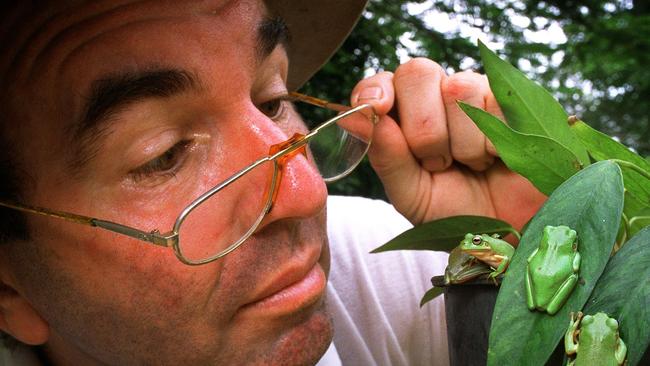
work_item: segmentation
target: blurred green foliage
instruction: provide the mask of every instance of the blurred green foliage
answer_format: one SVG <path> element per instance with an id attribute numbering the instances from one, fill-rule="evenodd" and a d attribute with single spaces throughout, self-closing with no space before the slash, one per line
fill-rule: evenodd
<path id="1" fill-rule="evenodd" d="M 390 1 L 370 0 L 366 11 L 353 32 L 335 56 L 302 88 L 303 92 L 344 103 L 355 84 L 367 74 L 367 70 L 394 70 L 400 63 L 399 53 L 413 57 L 424 56 L 435 60 L 450 72 L 467 68 L 478 68 L 478 47 L 460 29 L 476 29 L 486 34 L 483 40 L 504 45 L 499 54 L 514 65 L 518 65 L 532 78 L 551 91 L 570 114 L 576 114 L 592 126 L 620 140 L 643 155 L 650 154 L 649 104 L 650 98 L 650 12 L 650 0 L 552 0 L 544 1 L 522 0 L 494 0 Z M 330 193 L 385 198 L 382 187 L 369 165 L 364 163 L 350 176 L 330 186 Z M 458 27 L 443 32 L 436 30 L 436 24 L 426 23 L 425 18 L 433 14 L 446 14 Z M 567 38 L 541 39 L 529 35 L 559 26 Z"/>

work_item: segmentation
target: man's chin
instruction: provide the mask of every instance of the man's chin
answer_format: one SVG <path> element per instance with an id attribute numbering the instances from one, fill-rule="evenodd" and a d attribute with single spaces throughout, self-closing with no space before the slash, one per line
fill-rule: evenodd
<path id="1" fill-rule="evenodd" d="M 314 365 L 324 354 L 332 341 L 333 335 L 333 327 L 331 319 L 323 306 L 318 312 L 314 313 L 307 322 L 291 331 L 290 335 L 280 341 L 277 348 L 279 357 L 266 364 L 299 365 Z M 274 361 L 282 361 L 277 363 Z"/>
<path id="2" fill-rule="evenodd" d="M 265 324 L 259 324 L 257 329 L 252 329 L 251 338 L 245 344 L 255 345 L 244 358 L 248 359 L 241 364 L 264 365 L 313 365 L 323 356 L 330 344 L 333 336 L 333 327 L 331 319 L 326 309 L 324 298 L 319 303 L 302 312 L 296 314 L 290 318 L 286 318 L 267 329 L 262 329 Z M 261 340 L 260 336 L 268 339 L 265 341 Z M 242 344 L 241 339 L 237 342 Z"/>

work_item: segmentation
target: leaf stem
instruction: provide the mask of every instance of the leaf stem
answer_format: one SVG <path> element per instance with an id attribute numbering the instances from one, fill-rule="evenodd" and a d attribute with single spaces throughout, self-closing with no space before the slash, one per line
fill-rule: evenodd
<path id="1" fill-rule="evenodd" d="M 629 227 L 631 227 L 634 223 L 635 221 L 640 220 L 650 220 L 650 216 L 635 216 L 631 218 L 628 223 Z"/>
<path id="2" fill-rule="evenodd" d="M 618 251 L 623 245 L 627 240 L 628 234 L 630 230 L 631 225 L 625 213 L 622 213 L 623 227 L 623 232 L 620 239 L 614 244 L 613 252 L 612 254 Z"/>
<path id="3" fill-rule="evenodd" d="M 517 239 L 518 240 L 522 239 L 521 238 L 521 236 L 519 232 L 515 229 L 511 227 L 507 231 L 514 235 Z"/>
<path id="4" fill-rule="evenodd" d="M 650 180 L 650 173 L 647 171 L 641 168 L 635 164 L 628 161 L 617 159 L 609 159 L 609 161 L 611 161 L 619 165 L 619 166 L 627 168 L 635 171 L 647 179 Z"/>

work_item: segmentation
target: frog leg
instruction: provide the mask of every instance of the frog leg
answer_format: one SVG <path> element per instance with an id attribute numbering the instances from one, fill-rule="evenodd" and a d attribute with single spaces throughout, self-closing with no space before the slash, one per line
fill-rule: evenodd
<path id="1" fill-rule="evenodd" d="M 553 297 L 549 303 L 547 307 L 547 311 L 550 315 L 554 315 L 562 306 L 567 299 L 570 294 L 573 290 L 578 280 L 578 275 L 574 273 L 568 277 L 560 287 Z"/>
<path id="2" fill-rule="evenodd" d="M 574 273 L 577 273 L 579 270 L 580 265 L 581 261 L 581 257 L 579 253 L 580 252 L 576 252 L 574 258 L 573 257 L 572 268 Z"/>
<path id="3" fill-rule="evenodd" d="M 529 256 L 527 259 L 527 270 L 525 276 L 526 292 L 527 306 L 532 312 L 536 307 L 533 294 L 534 294 L 534 289 L 533 284 L 531 278 L 530 267 L 530 263 L 535 255 L 536 255 L 539 249 L 540 248 L 536 248 Z"/>
<path id="4" fill-rule="evenodd" d="M 525 277 L 526 298 L 527 304 L 528 309 L 532 311 L 536 308 L 535 302 L 533 294 L 534 294 L 534 287 L 531 279 L 530 266 L 527 266 Z"/>
<path id="5" fill-rule="evenodd" d="M 504 273 L 510 261 L 510 258 L 506 256 L 498 256 L 501 260 L 501 261 L 497 268 L 489 275 L 490 278 L 494 278 L 500 274 Z"/>
<path id="6" fill-rule="evenodd" d="M 565 334 L 564 340 L 565 342 L 565 351 L 567 355 L 573 355 L 577 352 L 578 344 L 576 340 L 577 329 L 579 325 L 582 318 L 583 313 L 581 312 L 573 313 L 572 311 L 571 316 L 569 323 L 569 326 Z"/>
<path id="7" fill-rule="evenodd" d="M 527 259 L 527 262 L 530 263 L 532 259 L 537 253 L 539 249 L 540 248 L 536 248 Z"/>
<path id="8" fill-rule="evenodd" d="M 626 357 L 627 348 L 625 344 L 622 339 L 619 336 L 617 340 L 617 345 L 614 356 L 616 360 L 619 365 L 623 365 L 624 362 Z"/>

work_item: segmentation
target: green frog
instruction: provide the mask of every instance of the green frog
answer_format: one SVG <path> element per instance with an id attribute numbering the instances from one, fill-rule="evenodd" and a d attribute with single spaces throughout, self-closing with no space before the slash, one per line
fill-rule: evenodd
<path id="1" fill-rule="evenodd" d="M 594 365 L 605 366 L 619 366 L 624 364 L 627 351 L 627 347 L 619 335 L 618 328 L 618 323 L 616 319 L 611 318 L 605 313 L 599 312 L 594 315 L 585 315 L 583 319 L 583 312 L 578 312 L 577 314 L 571 313 L 570 325 L 565 334 L 565 348 L 567 355 L 572 357 L 568 364 L 570 366 L 590 366 Z"/>
<path id="2" fill-rule="evenodd" d="M 528 263 L 525 277 L 525 281 L 527 305 L 530 310 L 544 311 L 551 315 L 556 314 L 569 297 L 577 282 L 581 258 L 577 248 L 577 232 L 566 226 L 545 226 L 540 244 L 527 259 Z"/>
<path id="3" fill-rule="evenodd" d="M 446 285 L 453 284 L 458 284 L 466 282 L 478 277 L 491 273 L 492 269 L 487 265 L 479 261 L 473 256 L 462 251 L 459 245 L 450 252 L 448 260 L 448 265 L 445 270 L 444 279 Z"/>
<path id="4" fill-rule="evenodd" d="M 477 235 L 468 233 L 461 242 L 460 247 L 463 252 L 472 256 L 492 267 L 492 271 L 488 277 L 492 279 L 505 272 L 511 260 L 515 250 L 513 246 L 503 240 L 496 234 L 492 235 L 484 234 Z"/>

